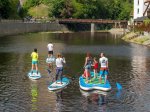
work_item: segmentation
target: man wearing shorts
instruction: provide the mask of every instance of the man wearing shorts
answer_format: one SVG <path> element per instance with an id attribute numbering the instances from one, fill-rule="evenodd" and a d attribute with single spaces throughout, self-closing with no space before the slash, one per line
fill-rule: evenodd
<path id="1" fill-rule="evenodd" d="M 53 44 L 51 42 L 47 45 L 48 51 L 48 56 L 49 58 L 52 54 L 53 56 Z"/>
<path id="2" fill-rule="evenodd" d="M 53 56 L 53 45 L 50 41 L 48 45 L 47 44 L 48 52 L 48 59 L 51 59 Z M 48 69 L 47 69 L 50 74 L 50 70 L 48 70 L 53 68 L 53 63 L 48 63 Z"/>
<path id="3" fill-rule="evenodd" d="M 108 70 L 108 57 L 107 59 L 104 55 L 104 53 L 102 53 L 100 54 L 101 58 L 99 60 L 100 66 L 101 64 L 100 71 L 100 83 L 102 81 L 102 77 L 105 77 L 105 84 L 107 80 Z"/>

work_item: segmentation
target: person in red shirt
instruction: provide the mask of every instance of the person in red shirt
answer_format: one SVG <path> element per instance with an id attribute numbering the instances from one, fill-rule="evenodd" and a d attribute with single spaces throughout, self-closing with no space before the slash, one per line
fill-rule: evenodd
<path id="1" fill-rule="evenodd" d="M 98 72 L 98 62 L 96 58 L 97 57 L 94 57 L 94 61 L 92 67 L 93 65 L 94 77 L 94 78 L 98 77 L 96 76 Z"/>

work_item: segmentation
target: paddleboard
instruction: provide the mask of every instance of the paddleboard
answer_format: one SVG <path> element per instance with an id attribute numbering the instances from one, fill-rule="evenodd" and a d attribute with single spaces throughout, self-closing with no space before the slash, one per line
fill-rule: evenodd
<path id="1" fill-rule="evenodd" d="M 41 78 L 41 74 L 38 70 L 38 75 L 36 70 L 33 70 L 33 74 L 31 70 L 28 74 L 28 77 L 31 79 L 36 80 L 40 78 Z"/>
<path id="2" fill-rule="evenodd" d="M 104 78 L 101 83 L 99 80 L 99 73 L 97 77 L 98 78 L 93 79 L 93 78 L 90 79 L 88 83 L 86 83 L 86 79 L 81 76 L 79 78 L 79 82 L 80 88 L 86 91 L 92 90 L 96 90 L 109 91 L 111 90 L 111 86 L 108 80 L 107 80 L 105 84 L 104 82 Z M 90 73 L 91 75 L 92 78 L 94 75 L 94 73 L 93 72 Z"/>
<path id="3" fill-rule="evenodd" d="M 103 91 L 99 90 L 97 90 L 85 91 L 81 89 L 80 88 L 80 93 L 81 91 L 82 95 L 86 97 L 92 95 L 93 94 L 95 94 L 106 95 L 104 96 L 108 95 L 108 92 Z"/>
<path id="4" fill-rule="evenodd" d="M 46 63 L 51 63 L 55 62 L 55 57 L 51 56 L 52 57 L 49 57 L 46 59 Z"/>
<path id="5" fill-rule="evenodd" d="M 52 91 L 61 89 L 65 87 L 69 84 L 70 80 L 66 77 L 63 77 L 62 79 L 62 85 L 60 80 L 58 80 L 52 83 L 48 86 L 48 90 Z"/>

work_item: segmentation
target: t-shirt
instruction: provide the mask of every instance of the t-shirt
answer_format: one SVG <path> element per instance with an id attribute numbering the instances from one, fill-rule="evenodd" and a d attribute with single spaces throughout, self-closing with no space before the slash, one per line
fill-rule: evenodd
<path id="1" fill-rule="evenodd" d="M 53 51 L 53 44 L 49 43 L 47 46 L 48 50 L 49 51 Z"/>
<path id="2" fill-rule="evenodd" d="M 103 57 L 99 59 L 99 63 L 101 64 L 101 67 L 105 67 L 103 68 L 107 67 L 108 59 L 105 57 Z"/>
<path id="3" fill-rule="evenodd" d="M 38 61 L 38 53 L 34 52 L 31 53 L 32 61 Z"/>
<path id="4" fill-rule="evenodd" d="M 65 59 L 61 58 L 57 58 L 56 61 L 56 67 L 63 67 L 63 63 L 66 63 Z"/>
<path id="5" fill-rule="evenodd" d="M 98 62 L 94 64 L 94 69 L 98 69 Z"/>

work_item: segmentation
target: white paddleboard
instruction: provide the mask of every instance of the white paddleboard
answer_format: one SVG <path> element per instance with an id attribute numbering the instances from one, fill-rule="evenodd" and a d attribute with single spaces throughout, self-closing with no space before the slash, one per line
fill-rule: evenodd
<path id="1" fill-rule="evenodd" d="M 61 89 L 65 87 L 69 84 L 70 80 L 66 77 L 63 77 L 62 79 L 62 85 L 60 80 L 58 80 L 52 83 L 48 86 L 48 90 L 52 91 L 55 90 Z"/>
<path id="2" fill-rule="evenodd" d="M 55 57 L 51 56 L 53 57 L 49 57 L 46 59 L 46 63 L 51 63 L 55 62 Z"/>
<path id="3" fill-rule="evenodd" d="M 41 74 L 38 70 L 38 75 L 36 70 L 33 70 L 33 74 L 31 70 L 28 74 L 28 76 L 29 78 L 35 80 L 41 78 Z"/>

